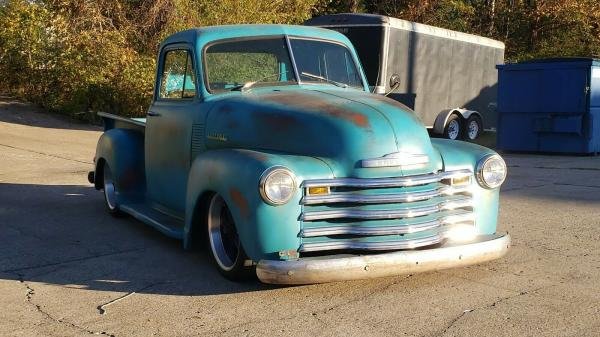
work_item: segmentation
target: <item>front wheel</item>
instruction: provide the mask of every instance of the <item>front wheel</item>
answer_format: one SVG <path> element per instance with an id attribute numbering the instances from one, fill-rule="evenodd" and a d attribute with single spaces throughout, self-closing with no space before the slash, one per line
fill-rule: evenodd
<path id="1" fill-rule="evenodd" d="M 249 260 L 241 244 L 233 217 L 224 199 L 220 195 L 216 194 L 212 196 L 208 207 L 207 218 L 208 244 L 211 257 L 217 268 L 222 275 L 231 280 L 236 281 L 247 279 L 252 275 L 252 267 L 244 265 Z"/>
<path id="2" fill-rule="evenodd" d="M 472 141 L 478 138 L 482 131 L 483 127 L 481 118 L 477 115 L 473 114 L 467 120 L 465 134 L 468 140 Z"/>

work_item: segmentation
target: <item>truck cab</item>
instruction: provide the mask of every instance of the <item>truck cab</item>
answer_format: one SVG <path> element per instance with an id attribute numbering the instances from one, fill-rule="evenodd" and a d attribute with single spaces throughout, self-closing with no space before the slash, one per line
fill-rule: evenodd
<path id="1" fill-rule="evenodd" d="M 276 25 L 235 25 L 190 29 L 170 36 L 160 45 L 153 101 L 145 118 L 131 119 L 100 112 L 106 128 L 99 140 L 90 181 L 104 193 L 107 210 L 113 215 L 130 215 L 183 242 L 184 249 L 205 245 L 218 270 L 227 278 L 237 280 L 256 274 L 263 283 L 302 284 L 396 275 L 478 263 L 502 256 L 508 247 L 509 235 L 496 233 L 499 188 L 507 174 L 503 159 L 490 149 L 467 143 L 432 139 L 413 111 L 399 102 L 370 93 L 361 64 L 350 41 L 339 32 L 311 27 Z"/>

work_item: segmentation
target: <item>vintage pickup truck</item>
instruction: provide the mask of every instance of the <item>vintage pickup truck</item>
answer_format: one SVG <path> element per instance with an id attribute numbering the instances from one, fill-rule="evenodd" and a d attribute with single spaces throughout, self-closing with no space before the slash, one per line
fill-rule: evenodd
<path id="1" fill-rule="evenodd" d="M 181 241 L 186 249 L 205 244 L 218 270 L 228 279 L 239 280 L 255 273 L 262 282 L 280 284 L 303 284 L 399 275 L 480 263 L 501 257 L 509 249 L 509 234 L 496 233 L 499 189 L 507 174 L 504 160 L 492 150 L 465 142 L 430 138 L 425 127 L 409 108 L 391 99 L 370 93 L 354 48 L 347 38 L 338 32 L 312 27 L 276 25 L 240 25 L 191 29 L 169 36 L 160 47 L 154 97 L 145 119 L 131 119 L 100 112 L 106 128 L 97 145 L 94 171 L 87 177 L 97 190 L 103 190 L 107 210 L 114 215 L 126 213 Z"/>

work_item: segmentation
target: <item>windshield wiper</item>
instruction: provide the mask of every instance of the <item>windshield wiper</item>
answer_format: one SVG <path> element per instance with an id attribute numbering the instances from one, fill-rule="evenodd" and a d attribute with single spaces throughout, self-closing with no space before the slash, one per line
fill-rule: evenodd
<path id="1" fill-rule="evenodd" d="M 234 86 L 234 87 L 229 90 L 231 91 L 244 91 L 250 88 L 257 83 L 261 82 L 269 78 L 276 76 L 281 77 L 281 75 L 288 73 L 290 71 L 284 71 L 278 73 L 272 74 L 259 79 L 255 81 L 250 81 L 245 83 L 241 85 Z"/>
<path id="2" fill-rule="evenodd" d="M 347 84 L 331 80 L 321 76 L 305 72 L 302 72 L 301 75 L 304 76 L 311 78 L 318 79 L 337 86 L 339 87 L 346 88 L 349 86 Z"/>

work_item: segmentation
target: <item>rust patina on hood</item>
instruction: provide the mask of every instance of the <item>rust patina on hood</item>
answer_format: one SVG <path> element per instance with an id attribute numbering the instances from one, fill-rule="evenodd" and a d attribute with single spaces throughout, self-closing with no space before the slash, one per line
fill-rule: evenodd
<path id="1" fill-rule="evenodd" d="M 412 111 L 401 104 L 385 97 L 351 89 L 313 90 L 266 90 L 262 89 L 224 98 L 216 102 L 208 117 L 206 126 L 208 148 L 245 148 L 311 156 L 322 159 L 330 166 L 335 176 L 369 177 L 374 176 L 394 176 L 430 172 L 442 169 L 440 154 L 433 148 L 426 130 Z M 427 163 L 416 167 L 388 167 L 364 168 L 363 160 L 383 157 L 391 154 L 396 157 L 422 156 L 427 158 Z"/>

